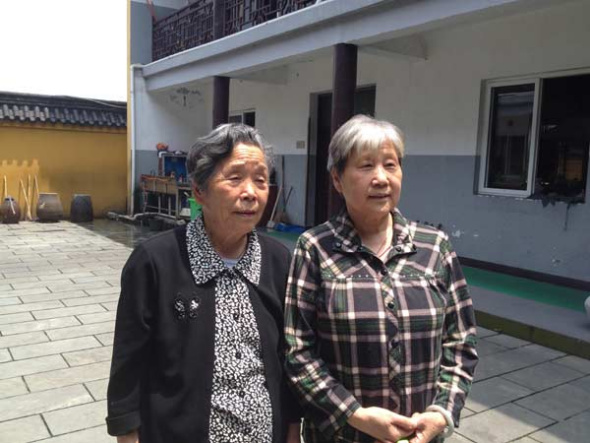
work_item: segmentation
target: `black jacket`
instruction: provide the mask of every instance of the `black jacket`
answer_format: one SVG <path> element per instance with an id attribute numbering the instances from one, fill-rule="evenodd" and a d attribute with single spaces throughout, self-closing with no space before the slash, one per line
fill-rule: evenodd
<path id="1" fill-rule="evenodd" d="M 110 435 L 122 435 L 139 428 L 141 443 L 207 443 L 208 435 L 214 354 L 215 316 L 215 280 L 197 286 L 192 277 L 186 243 L 186 226 L 158 235 L 140 244 L 133 252 L 123 270 L 115 333 L 111 373 L 107 396 L 108 406 L 107 428 Z M 284 443 L 288 422 L 298 421 L 299 410 L 286 384 L 283 374 L 284 341 L 283 336 L 283 304 L 290 257 L 288 250 L 275 240 L 259 234 L 262 256 L 262 270 L 258 288 L 248 282 L 250 297 L 259 328 L 266 379 L 271 400 L 273 416 L 273 443 Z M 174 304 L 178 300 L 188 300 L 198 296 L 200 303 L 196 315 L 179 316 Z"/>

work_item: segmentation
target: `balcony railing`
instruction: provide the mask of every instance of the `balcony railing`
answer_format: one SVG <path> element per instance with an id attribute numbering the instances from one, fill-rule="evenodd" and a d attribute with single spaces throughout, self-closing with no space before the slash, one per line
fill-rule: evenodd
<path id="1" fill-rule="evenodd" d="M 290 13 L 307 7 L 317 2 L 317 0 L 197 0 L 169 16 L 156 22 L 153 27 L 152 56 L 154 61 L 170 55 L 238 32 Z"/>

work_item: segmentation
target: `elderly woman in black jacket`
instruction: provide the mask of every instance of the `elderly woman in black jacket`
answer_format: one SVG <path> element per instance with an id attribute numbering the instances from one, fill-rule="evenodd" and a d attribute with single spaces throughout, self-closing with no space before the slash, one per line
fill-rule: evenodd
<path id="1" fill-rule="evenodd" d="M 187 164 L 196 200 L 202 205 L 202 215 L 186 226 L 163 233 L 145 241 L 134 250 L 123 271 L 115 334 L 111 375 L 108 390 L 108 432 L 120 443 L 188 443 L 229 442 L 278 443 L 299 441 L 298 414 L 283 376 L 283 301 L 290 257 L 288 250 L 276 241 L 257 234 L 254 229 L 267 203 L 270 157 L 266 144 L 256 130 L 245 125 L 225 124 L 193 145 Z"/>

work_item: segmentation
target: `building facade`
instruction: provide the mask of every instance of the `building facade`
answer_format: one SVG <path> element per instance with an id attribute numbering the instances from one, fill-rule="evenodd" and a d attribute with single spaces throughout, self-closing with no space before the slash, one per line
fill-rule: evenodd
<path id="1" fill-rule="evenodd" d="M 156 168 L 156 143 L 164 142 L 176 150 L 188 150 L 195 138 L 208 132 L 226 107 L 227 121 L 253 121 L 273 146 L 278 157 L 278 180 L 292 191 L 287 212 L 292 223 L 308 226 L 324 221 L 331 198 L 325 166 L 327 143 L 338 119 L 360 112 L 396 123 L 406 135 L 407 155 L 403 163 L 404 177 L 400 208 L 407 217 L 444 228 L 451 236 L 459 255 L 472 262 L 538 273 L 582 286 L 590 284 L 590 217 L 588 171 L 590 136 L 590 26 L 590 0 L 523 0 L 386 0 L 268 1 L 267 21 L 260 23 L 252 1 L 242 1 L 242 15 L 235 16 L 234 1 L 155 1 L 155 7 L 131 0 L 131 16 L 131 146 L 133 179 Z M 179 21 L 191 8 L 195 18 L 212 11 L 199 45 L 170 54 L 144 44 L 150 33 L 162 40 L 161 28 L 151 22 L 151 14 L 177 14 L 166 20 L 173 33 L 179 30 Z"/>

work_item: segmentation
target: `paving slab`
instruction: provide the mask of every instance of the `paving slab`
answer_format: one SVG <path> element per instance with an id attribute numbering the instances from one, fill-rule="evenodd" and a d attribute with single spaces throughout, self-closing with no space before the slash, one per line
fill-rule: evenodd
<path id="1" fill-rule="evenodd" d="M 59 355 L 53 355 L 51 356 L 47 356 L 18 361 L 13 361 L 0 364 L 0 379 L 9 379 L 15 377 L 67 367 L 66 361 Z"/>
<path id="2" fill-rule="evenodd" d="M 20 299 L 16 297 L 3 297 L 5 298 L 0 298 L 0 306 L 4 306 L 20 304 L 22 303 Z"/>
<path id="3" fill-rule="evenodd" d="M 44 332 L 31 332 L 29 333 L 25 333 L 13 335 L 8 336 L 0 337 L 0 348 L 10 348 L 25 345 L 45 342 L 49 341 L 48 337 L 46 336 Z"/>
<path id="4" fill-rule="evenodd" d="M 50 437 L 50 434 L 45 424 L 39 415 L 33 416 L 0 423 L 0 443 L 26 443 Z"/>
<path id="5" fill-rule="evenodd" d="M 110 361 L 96 363 L 51 371 L 25 376 L 25 381 L 31 392 L 40 391 L 84 383 L 105 378 L 109 376 L 110 366 Z"/>
<path id="6" fill-rule="evenodd" d="M 116 318 L 116 313 L 108 310 L 108 312 L 92 314 L 86 314 L 78 315 L 76 318 L 84 324 L 89 324 L 102 322 L 107 321 L 114 321 Z"/>
<path id="7" fill-rule="evenodd" d="M 584 411 L 590 409 L 590 396 L 588 392 L 577 387 L 571 384 L 565 384 L 536 394 L 526 398 L 517 401 L 516 404 L 538 413 L 556 420 L 562 420 L 571 417 Z"/>
<path id="8" fill-rule="evenodd" d="M 85 293 L 83 297 L 74 298 L 65 300 L 63 302 L 67 307 L 79 306 L 96 303 L 110 302 L 114 301 L 118 301 L 119 296 L 119 292 L 118 290 L 116 294 L 97 295 L 93 296 Z"/>
<path id="9" fill-rule="evenodd" d="M 22 312 L 24 313 L 19 313 L 3 315 L 0 315 L 0 325 L 5 325 L 14 323 L 18 323 L 24 321 L 34 320 L 33 316 L 28 312 Z"/>
<path id="10" fill-rule="evenodd" d="M 23 379 L 20 377 L 17 377 L 0 381 L 0 399 L 19 395 L 26 394 L 28 391 Z"/>
<path id="11" fill-rule="evenodd" d="M 92 398 L 85 388 L 81 385 L 76 385 L 57 389 L 32 393 L 0 400 L 0 422 L 31 415 L 65 408 L 86 403 L 94 402 Z"/>
<path id="12" fill-rule="evenodd" d="M 102 400 L 106 399 L 107 395 L 107 391 L 109 379 L 107 378 L 101 380 L 97 380 L 90 382 L 85 383 L 86 388 L 88 389 L 95 400 Z"/>
<path id="13" fill-rule="evenodd" d="M 5 336 L 10 335 L 19 334 L 27 332 L 40 331 L 71 326 L 76 326 L 81 324 L 79 320 L 73 316 L 65 317 L 45 320 L 37 321 L 28 321 L 28 322 L 12 324 L 0 326 L 0 333 Z"/>
<path id="14" fill-rule="evenodd" d="M 33 316 L 38 320 L 76 315 L 83 314 L 100 312 L 104 312 L 106 310 L 99 304 L 91 304 L 93 305 L 88 305 L 73 307 L 65 307 L 54 309 L 49 309 L 38 311 L 33 311 Z"/>
<path id="15" fill-rule="evenodd" d="M 481 358 L 475 373 L 476 380 L 480 380 L 492 377 L 520 369 L 550 360 L 555 359 L 566 355 L 562 352 L 554 350 L 538 345 L 533 344 L 486 356 Z"/>
<path id="16" fill-rule="evenodd" d="M 112 346 L 114 341 L 114 333 L 109 333 L 105 334 L 101 334 L 96 336 L 97 339 L 105 346 Z"/>
<path id="17" fill-rule="evenodd" d="M 505 379 L 501 377 L 495 377 L 483 381 L 474 383 L 466 402 L 466 407 L 475 412 L 481 412 L 513 401 L 533 394 L 534 391 Z"/>
<path id="18" fill-rule="evenodd" d="M 9 291 L 4 291 L 0 294 L 0 298 L 17 297 L 32 295 L 41 294 L 48 294 L 51 292 L 45 287 L 36 287 L 34 288 L 17 290 L 13 289 Z"/>
<path id="19" fill-rule="evenodd" d="M 526 436 L 535 431 L 553 424 L 555 421 L 548 418 L 521 407 L 514 404 L 509 404 L 468 417 L 461 423 L 460 434 L 475 442 L 498 443 L 505 443 Z"/>
<path id="20" fill-rule="evenodd" d="M 65 434 L 64 435 L 40 441 L 37 443 L 114 443 L 115 439 L 107 434 L 106 426 L 99 426 L 101 427 L 92 428 L 81 431 Z"/>
<path id="21" fill-rule="evenodd" d="M 78 326 L 57 329 L 46 331 L 47 336 L 53 341 L 79 337 L 88 336 L 113 332 L 115 328 L 115 321 L 109 321 L 107 322 L 97 323 Z"/>
<path id="22" fill-rule="evenodd" d="M 531 436 L 535 441 L 543 443 L 580 443 L 589 441 L 590 431 L 590 411 L 586 411 L 571 418 L 534 433 Z"/>
<path id="23" fill-rule="evenodd" d="M 28 312 L 33 311 L 44 312 L 40 310 L 51 310 L 51 309 L 63 307 L 62 303 L 58 301 L 46 301 L 44 302 L 30 303 L 12 306 L 4 306 L 0 307 L 0 315 L 16 313 L 21 312 Z"/>
<path id="24" fill-rule="evenodd" d="M 93 337 L 82 337 L 78 338 L 49 342 L 40 344 L 29 345 L 11 348 L 11 352 L 15 360 L 28 359 L 36 357 L 73 351 L 92 348 L 101 346 L 99 342 Z"/>
<path id="25" fill-rule="evenodd" d="M 104 302 L 106 303 L 101 303 L 102 306 L 109 311 L 116 311 L 118 306 L 118 302 Z"/>
<path id="26" fill-rule="evenodd" d="M 534 391 L 541 391 L 564 383 L 582 377 L 583 373 L 576 371 L 565 366 L 556 364 L 552 362 L 548 362 L 533 366 L 504 375 L 503 377 L 518 384 L 526 387 Z"/>
<path id="27" fill-rule="evenodd" d="M 62 354 L 70 366 L 77 366 L 100 362 L 105 361 L 110 361 L 112 357 L 113 346 L 102 346 L 104 347 L 90 349 L 81 351 L 70 352 Z"/>
<path id="28" fill-rule="evenodd" d="M 40 301 L 53 300 L 65 300 L 80 297 L 84 297 L 88 294 L 81 290 L 74 291 L 60 292 L 54 293 L 50 292 L 41 294 L 30 295 L 24 296 L 20 296 L 21 300 L 25 303 L 31 303 Z"/>
<path id="29" fill-rule="evenodd" d="M 566 366 L 567 367 L 586 374 L 590 374 L 590 361 L 577 356 L 569 355 L 564 357 L 554 360 L 554 363 Z"/>
<path id="30" fill-rule="evenodd" d="M 106 401 L 99 401 L 91 403 L 42 414 L 53 436 L 102 425 L 107 414 L 107 408 Z"/>
<path id="31" fill-rule="evenodd" d="M 7 362 L 12 360 L 12 357 L 8 349 L 0 349 L 0 363 Z"/>

